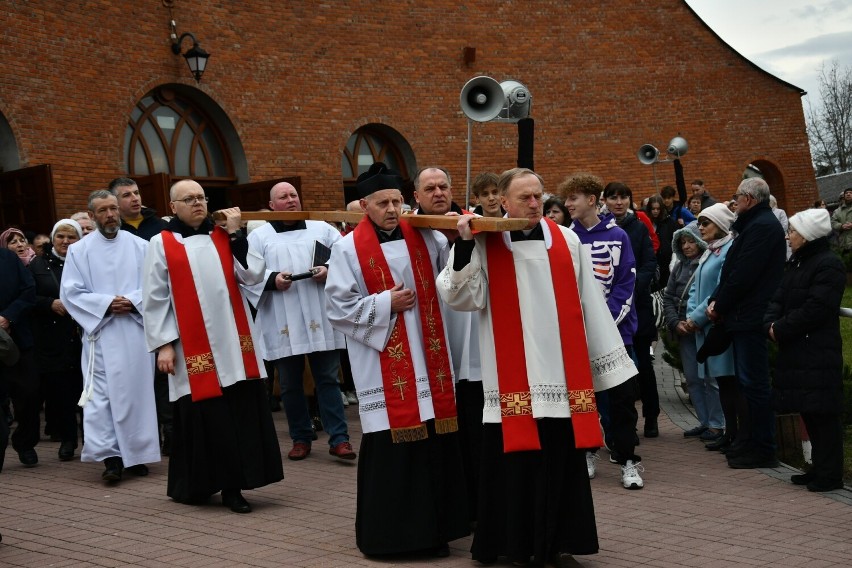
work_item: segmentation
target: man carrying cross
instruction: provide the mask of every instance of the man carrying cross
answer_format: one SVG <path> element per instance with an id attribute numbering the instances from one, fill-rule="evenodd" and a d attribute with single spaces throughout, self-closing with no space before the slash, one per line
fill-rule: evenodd
<path id="1" fill-rule="evenodd" d="M 379 162 L 359 177 L 357 187 L 366 216 L 353 231 L 333 246 L 326 285 L 328 316 L 333 326 L 346 335 L 352 370 L 359 397 L 359 411 L 364 434 L 360 448 L 357 488 L 356 542 L 363 554 L 376 555 L 422 551 L 441 556 L 449 555 L 447 542 L 469 534 L 466 491 L 459 447 L 457 414 L 454 396 L 452 361 L 441 311 L 442 305 L 435 291 L 435 278 L 447 255 L 447 239 L 436 231 L 416 229 L 400 220 L 402 201 L 400 176 Z"/>

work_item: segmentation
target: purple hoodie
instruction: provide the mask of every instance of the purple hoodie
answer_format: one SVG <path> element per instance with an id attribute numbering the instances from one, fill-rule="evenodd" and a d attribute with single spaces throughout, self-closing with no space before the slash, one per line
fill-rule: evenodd
<path id="1" fill-rule="evenodd" d="M 601 218 L 599 223 L 589 230 L 576 220 L 571 223 L 570 227 L 577 235 L 584 247 L 590 254 L 596 279 L 600 285 L 608 306 L 625 345 L 632 345 L 638 323 L 637 314 L 633 304 L 633 299 L 636 277 L 635 260 L 629 238 L 626 232 L 618 226 L 613 216 L 610 214 Z"/>

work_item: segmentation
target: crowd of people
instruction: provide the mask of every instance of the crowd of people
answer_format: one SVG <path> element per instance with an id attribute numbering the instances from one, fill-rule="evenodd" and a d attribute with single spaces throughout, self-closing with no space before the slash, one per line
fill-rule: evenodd
<path id="1" fill-rule="evenodd" d="M 56 222 L 49 235 L 30 235 L 10 226 L 0 236 L 1 397 L 12 401 L 0 407 L 3 450 L 14 410 L 13 448 L 24 467 L 37 466 L 42 410 L 46 435 L 59 442 L 58 460 L 80 460 L 103 463 L 105 483 L 148 474 L 148 465 L 169 456 L 166 494 L 178 503 L 201 503 L 220 492 L 222 505 L 239 514 L 253 510 L 241 492 L 283 479 L 282 455 L 271 415 L 269 385 L 276 374 L 292 444 L 286 458 L 295 462 L 309 458 L 321 425 L 332 457 L 358 463 L 356 543 L 367 556 L 419 552 L 446 556 L 449 542 L 473 532 L 472 558 L 488 565 L 503 556 L 518 564 L 539 561 L 577 567 L 575 556 L 599 551 L 591 487 L 603 447 L 627 490 L 643 489 L 645 465 L 638 453 L 640 408 L 644 438 L 658 437 L 660 406 L 653 360 L 661 332 L 675 340 L 698 425 L 683 433 L 724 454 L 731 468 L 775 467 L 775 412 L 800 412 L 813 447 L 813 466 L 791 481 L 817 493 L 842 487 L 842 363 L 838 311 L 845 286 L 845 267 L 829 245 L 852 251 L 852 187 L 833 215 L 819 205 L 787 218 L 761 178 L 744 179 L 729 202 L 717 202 L 698 178 L 687 196 L 682 164 L 675 159 L 675 183 L 637 205 L 629 185 L 588 174 L 570 175 L 546 195 L 544 180 L 528 168 L 481 174 L 472 183 L 473 213 L 454 201 L 451 174 L 439 166 L 424 167 L 414 178 L 413 215 L 456 215 L 456 229 L 435 231 L 403 223 L 402 177 L 379 162 L 357 178 L 357 199 L 346 207 L 366 214 L 356 226 L 342 228 L 318 221 L 272 221 L 247 227 L 237 207 L 209 213 L 204 188 L 190 179 L 170 187 L 170 218 L 144 207 L 137 183 L 126 177 L 90 194 L 86 211 Z M 301 196 L 289 182 L 270 187 L 270 211 L 301 212 Z M 343 408 L 355 388 L 363 437 L 356 456 Z M 477 216 L 527 219 L 525 229 L 499 232 L 475 230 Z M 779 344 L 774 374 L 770 372 L 768 342 Z M 524 497 L 507 502 L 497 496 L 523 486 Z M 314 394 L 305 391 L 306 359 Z"/>

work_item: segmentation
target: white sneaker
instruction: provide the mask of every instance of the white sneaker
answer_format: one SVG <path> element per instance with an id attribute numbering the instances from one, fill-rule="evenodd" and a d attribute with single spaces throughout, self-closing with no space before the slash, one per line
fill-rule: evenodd
<path id="1" fill-rule="evenodd" d="M 348 407 L 350 403 L 345 392 L 341 391 L 342 401 L 344 407 Z"/>
<path id="2" fill-rule="evenodd" d="M 589 479 L 593 479 L 596 474 L 596 461 L 600 459 L 597 453 L 588 451 L 587 450 L 586 455 L 587 470 Z"/>
<path id="3" fill-rule="evenodd" d="M 631 460 L 627 460 L 625 465 L 621 466 L 622 472 L 622 483 L 625 489 L 643 489 L 644 483 L 640 475 L 640 472 L 644 472 L 644 468 L 641 462 L 635 463 Z"/>
<path id="4" fill-rule="evenodd" d="M 355 391 L 349 391 L 345 393 L 347 399 L 350 404 L 358 404 L 358 400 Z"/>

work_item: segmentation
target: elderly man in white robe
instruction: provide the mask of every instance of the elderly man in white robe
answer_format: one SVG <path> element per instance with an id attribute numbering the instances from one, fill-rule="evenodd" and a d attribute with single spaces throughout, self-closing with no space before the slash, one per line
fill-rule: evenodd
<path id="1" fill-rule="evenodd" d="M 60 299 L 68 312 L 84 331 L 82 358 L 84 373 L 84 390 L 79 403 L 83 406 L 85 441 L 81 454 L 81 462 L 105 462 L 102 478 L 108 482 L 121 481 L 125 469 L 133 475 L 148 475 L 147 463 L 160 462 L 159 440 L 153 386 L 154 360 L 144 347 L 142 279 L 141 269 L 148 245 L 146 241 L 121 230 L 117 199 L 107 189 L 90 193 L 88 205 L 97 229 L 89 238 L 79 241 L 68 248 L 60 289 Z"/>
<path id="2" fill-rule="evenodd" d="M 498 184 L 502 205 L 510 217 L 529 219 L 526 231 L 471 234 L 470 215 L 461 216 L 458 226 L 460 237 L 436 283 L 442 299 L 455 310 L 478 311 L 484 396 L 482 471 L 478 523 L 472 547 L 473 558 L 487 564 L 504 555 L 517 564 L 550 562 L 559 567 L 580 565 L 572 555 L 598 552 L 597 532 L 584 448 L 603 445 L 594 393 L 622 383 L 637 373 L 595 281 L 591 260 L 574 233 L 542 216 L 542 179 L 529 169 L 517 168 L 503 173 Z"/>
<path id="3" fill-rule="evenodd" d="M 250 248 L 263 256 L 267 267 L 264 279 L 256 285 L 245 288 L 250 301 L 257 307 L 257 323 L 261 331 L 263 358 L 273 363 L 278 371 L 283 405 L 286 413 L 293 446 L 287 457 L 292 460 L 302 460 L 310 454 L 312 440 L 315 436 L 303 384 L 303 376 L 306 356 L 311 368 L 323 430 L 328 434 L 329 452 L 332 456 L 346 460 L 355 459 L 356 455 L 350 443 L 339 381 L 340 361 L 339 349 L 346 348 L 343 335 L 333 329 L 326 314 L 324 285 L 327 277 L 327 258 L 316 259 L 315 251 L 329 249 L 342 237 L 328 222 L 310 221 L 272 221 L 253 231 L 248 238 Z M 301 203 L 296 187 L 282 181 L 271 188 L 269 205 L 272 211 L 302 211 Z"/>
<path id="4" fill-rule="evenodd" d="M 435 231 L 416 229 L 400 220 L 402 201 L 400 176 L 379 162 L 358 178 L 359 203 L 367 214 L 354 231 L 333 246 L 326 286 L 328 316 L 334 327 L 346 335 L 354 382 L 358 390 L 359 410 L 364 435 L 361 442 L 357 485 L 356 544 L 366 556 L 424 551 L 441 557 L 449 554 L 447 542 L 469 534 L 466 492 L 460 454 L 457 417 L 453 387 L 453 370 L 441 308 L 433 282 L 446 256 L 447 239 Z"/>
<path id="5" fill-rule="evenodd" d="M 241 229 L 239 208 L 223 209 L 225 229 L 214 226 L 207 214 L 207 199 L 201 186 L 193 180 L 183 180 L 173 185 L 169 193 L 174 216 L 161 233 L 153 237 L 145 261 L 145 336 L 148 349 L 157 352 L 157 369 L 169 374 L 170 399 L 175 403 L 167 495 L 179 503 L 200 503 L 221 490 L 222 504 L 237 513 L 249 513 L 253 509 L 240 492 L 273 483 L 283 478 L 281 455 L 263 383 L 264 365 L 255 347 L 257 343 L 248 304 L 240 292 L 240 284 L 252 285 L 262 280 L 266 268 L 262 258 L 250 249 Z"/>

